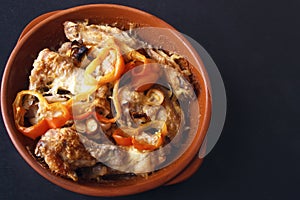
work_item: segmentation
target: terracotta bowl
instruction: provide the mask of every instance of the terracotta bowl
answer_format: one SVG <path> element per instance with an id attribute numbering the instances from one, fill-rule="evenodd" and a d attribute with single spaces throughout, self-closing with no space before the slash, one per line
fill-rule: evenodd
<path id="1" fill-rule="evenodd" d="M 198 168 L 203 160 L 198 158 L 198 152 L 202 144 L 208 128 L 210 120 L 211 108 L 211 101 L 209 91 L 209 80 L 200 57 L 188 42 L 170 25 L 158 18 L 145 12 L 132 8 L 118 5 L 102 4 L 95 4 L 76 7 L 65 10 L 56 11 L 42 15 L 31 22 L 24 30 L 10 56 L 5 69 L 2 81 L 1 90 L 1 103 L 3 119 L 9 135 L 13 143 L 20 154 L 31 167 L 41 175 L 51 182 L 68 190 L 83 194 L 95 196 L 119 196 L 133 194 L 149 190 L 160 186 L 177 183 L 186 179 L 192 175 Z M 173 163 L 159 170 L 145 179 L 137 179 L 115 184 L 103 184 L 80 182 L 75 182 L 55 175 L 48 170 L 41 166 L 29 150 L 33 148 L 33 141 L 22 135 L 16 128 L 14 122 L 12 104 L 16 96 L 19 91 L 27 88 L 29 84 L 28 79 L 30 72 L 32 68 L 32 64 L 39 51 L 47 47 L 58 47 L 61 42 L 66 40 L 63 31 L 63 22 L 67 20 L 82 20 L 88 19 L 95 23 L 106 23 L 111 24 L 117 22 L 117 26 L 127 27 L 129 23 L 133 23 L 141 27 L 151 27 L 166 28 L 173 31 L 166 33 L 164 32 L 160 33 L 146 34 L 143 39 L 150 43 L 160 43 L 164 46 L 172 45 L 173 49 L 185 55 L 194 67 L 192 70 L 198 80 L 201 90 L 198 100 L 198 104 L 200 108 L 200 113 L 193 113 L 198 116 L 200 115 L 199 122 L 194 127 L 195 136 L 190 145 L 183 154 Z"/>

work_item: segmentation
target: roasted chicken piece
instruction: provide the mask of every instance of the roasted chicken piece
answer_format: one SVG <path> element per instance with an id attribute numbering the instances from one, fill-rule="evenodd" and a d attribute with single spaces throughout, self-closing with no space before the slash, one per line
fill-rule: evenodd
<path id="1" fill-rule="evenodd" d="M 66 21 L 64 24 L 64 31 L 67 38 L 71 41 L 83 41 L 84 44 L 94 46 L 94 45 L 98 46 L 100 45 L 109 38 L 113 37 L 118 41 L 126 44 L 134 48 L 137 48 L 138 41 L 132 37 L 129 36 L 128 32 L 120 30 L 118 28 L 105 25 L 96 25 L 94 24 L 88 25 L 88 22 L 76 22 Z"/>
<path id="2" fill-rule="evenodd" d="M 91 90 L 94 87 L 85 83 L 84 78 L 85 69 L 78 67 L 78 60 L 72 57 L 72 54 L 68 55 L 67 51 L 72 51 L 73 46 L 69 43 L 64 43 L 60 49 L 59 53 L 50 50 L 46 48 L 40 52 L 37 58 L 34 62 L 30 77 L 30 82 L 29 89 L 32 90 L 42 92 L 42 94 L 47 96 L 47 100 L 50 102 L 61 101 L 65 101 L 64 97 L 70 98 L 84 92 Z"/>
<path id="3" fill-rule="evenodd" d="M 100 144 L 93 141 L 82 135 L 80 137 L 81 141 L 84 145 L 87 150 L 92 156 L 96 158 L 97 161 L 104 164 L 112 169 L 126 173 L 142 174 L 154 171 L 156 167 L 163 163 L 167 158 L 169 148 L 162 148 L 152 152 L 148 151 L 138 151 L 137 149 L 130 147 L 131 148 L 117 146 L 113 144 Z"/>
<path id="4" fill-rule="evenodd" d="M 50 170 L 58 174 L 72 179 L 76 181 L 78 177 L 75 171 L 79 168 L 84 167 L 89 167 L 93 166 L 98 162 L 102 163 L 114 170 L 126 173 L 146 173 L 156 170 L 154 169 L 166 160 L 167 148 L 158 150 L 154 152 L 147 151 L 143 152 L 137 150 L 133 148 L 124 148 L 111 144 L 99 144 L 78 133 L 71 128 L 64 128 L 60 129 L 51 129 L 44 135 L 41 138 L 37 144 L 35 151 L 35 155 L 44 159 Z"/>
<path id="5" fill-rule="evenodd" d="M 149 56 L 153 59 L 158 63 L 164 66 L 165 70 L 165 75 L 172 88 L 173 91 L 178 98 L 185 98 L 191 100 L 195 100 L 196 96 L 195 91 L 193 87 L 197 88 L 194 82 L 192 73 L 191 72 L 189 68 L 190 68 L 188 61 L 183 57 L 173 53 L 168 54 L 161 50 L 160 50 L 148 48 L 146 50 Z"/>
<path id="6" fill-rule="evenodd" d="M 43 158 L 46 163 L 51 171 L 65 177 L 71 178 L 72 180 L 77 181 L 78 177 L 75 171 L 77 168 L 94 166 L 96 163 L 96 159 L 86 150 L 84 145 L 80 141 L 79 136 L 76 132 L 69 128 L 64 128 L 60 129 L 51 129 L 44 134 L 38 142 L 36 146 L 35 152 L 35 156 Z"/>
<path id="7" fill-rule="evenodd" d="M 58 79 L 61 80 L 66 80 L 69 75 L 73 73 L 74 69 L 74 65 L 73 60 L 69 57 L 61 55 L 59 53 L 52 51 L 47 48 L 40 52 L 36 60 L 34 61 L 33 66 L 34 67 L 31 72 L 31 74 L 29 78 L 30 82 L 29 89 L 32 90 L 39 90 L 44 88 L 52 84 L 54 80 Z"/>

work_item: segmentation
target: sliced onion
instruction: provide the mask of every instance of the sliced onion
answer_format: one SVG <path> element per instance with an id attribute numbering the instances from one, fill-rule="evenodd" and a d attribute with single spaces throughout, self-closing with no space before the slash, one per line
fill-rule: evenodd
<path id="1" fill-rule="evenodd" d="M 148 105 L 161 105 L 163 103 L 164 99 L 164 95 L 160 90 L 156 89 L 150 89 L 147 93 L 146 95 L 147 99 L 145 103 Z"/>
<path id="2" fill-rule="evenodd" d="M 114 85 L 113 91 L 112 98 L 111 98 L 115 108 L 116 112 L 116 117 L 115 115 L 114 119 L 117 120 L 120 118 L 121 114 L 121 108 L 120 103 L 118 97 L 119 90 L 118 92 L 119 86 L 119 80 L 117 80 Z"/>

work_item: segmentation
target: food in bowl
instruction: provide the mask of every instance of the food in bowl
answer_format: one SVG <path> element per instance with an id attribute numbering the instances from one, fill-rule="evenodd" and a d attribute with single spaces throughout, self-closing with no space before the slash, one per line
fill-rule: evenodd
<path id="1" fill-rule="evenodd" d="M 87 21 L 65 21 L 64 26 L 64 31 L 67 41 L 63 42 L 57 50 L 52 47 L 41 50 L 34 62 L 29 79 L 28 90 L 19 91 L 13 104 L 15 124 L 19 131 L 35 141 L 34 155 L 38 161 L 55 174 L 75 181 L 84 180 L 101 182 L 140 177 L 146 178 L 153 173 L 167 165 L 183 153 L 193 138 L 190 132 L 189 103 L 197 101 L 200 89 L 191 71 L 190 63 L 182 56 L 176 53 L 157 48 L 139 39 L 134 28 L 125 31 L 113 26 L 98 24 L 91 24 Z"/>

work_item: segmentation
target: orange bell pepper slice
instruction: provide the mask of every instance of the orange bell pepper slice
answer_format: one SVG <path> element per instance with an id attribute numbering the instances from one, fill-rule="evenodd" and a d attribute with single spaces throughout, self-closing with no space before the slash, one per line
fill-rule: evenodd
<path id="1" fill-rule="evenodd" d="M 23 121 L 26 110 L 23 108 L 18 107 L 18 108 L 15 109 L 16 114 L 18 117 L 16 118 L 15 116 L 15 123 L 17 127 L 17 128 L 21 133 L 30 138 L 33 139 L 33 140 L 42 135 L 49 129 L 48 123 L 45 119 L 41 119 L 38 123 L 29 127 L 26 127 L 20 124 L 21 121 Z"/>
<path id="2" fill-rule="evenodd" d="M 131 146 L 132 144 L 132 138 L 131 136 L 127 136 L 122 129 L 119 128 L 117 129 L 113 132 L 112 136 L 117 144 L 123 146 Z"/>
<path id="3" fill-rule="evenodd" d="M 161 138 L 161 133 L 157 133 L 156 136 L 158 137 L 157 141 L 153 144 L 149 144 L 148 142 L 141 140 L 139 140 L 134 137 L 132 139 L 132 143 L 135 148 L 139 150 L 148 150 L 152 151 L 158 148 L 162 145 L 163 141 L 162 136 Z"/>
<path id="4" fill-rule="evenodd" d="M 134 136 L 132 138 L 132 143 L 135 148 L 139 150 L 148 150 L 152 151 L 159 148 L 159 147 L 163 145 L 164 139 L 163 139 L 167 134 L 167 126 L 165 122 L 163 122 L 163 124 L 160 130 L 153 135 L 157 137 L 157 139 L 155 143 L 150 143 L 147 141 L 138 139 L 138 137 Z M 145 127 L 140 127 L 140 131 L 142 131 L 146 128 L 147 130 L 147 126 Z M 150 124 L 150 126 L 152 125 L 154 124 Z"/>
<path id="5" fill-rule="evenodd" d="M 137 136 L 138 132 L 141 131 L 139 127 L 135 130 L 130 130 L 134 132 L 131 133 L 131 135 L 129 135 L 126 133 L 120 128 L 116 129 L 113 133 L 112 136 L 117 144 L 123 146 L 132 146 L 136 149 L 141 151 L 145 150 L 152 151 L 157 149 L 162 146 L 164 141 L 163 138 L 167 133 L 167 128 L 166 123 L 164 123 L 160 131 L 156 132 L 154 136 L 158 137 L 154 143 L 149 143 L 149 142 L 142 139 L 139 139 Z M 142 129 L 143 130 L 144 126 Z"/>
<path id="6" fill-rule="evenodd" d="M 68 110 L 65 106 L 58 102 L 50 104 L 48 104 L 47 109 L 51 114 L 52 115 L 46 116 L 46 120 L 50 128 L 58 128 L 63 126 L 71 117 L 71 116 Z"/>
<path id="7" fill-rule="evenodd" d="M 40 94 L 36 92 L 27 90 L 25 90 L 18 93 L 15 100 L 13 104 L 14 117 L 16 126 L 19 131 L 28 137 L 32 139 L 34 139 L 40 136 L 46 132 L 49 128 L 47 121 L 44 119 L 42 119 L 35 124 L 31 126 L 27 127 L 24 124 L 24 118 L 27 111 L 26 110 L 22 105 L 23 101 L 23 97 L 28 94 L 28 95 L 32 95 L 36 97 L 39 101 L 39 109 L 43 109 L 45 108 L 47 103 L 43 96 Z"/>
<path id="8" fill-rule="evenodd" d="M 23 90 L 17 94 L 16 98 L 13 104 L 14 117 L 16 126 L 19 131 L 26 136 L 32 138 L 30 139 L 35 139 L 40 136 L 44 134 L 45 132 L 51 128 L 58 128 L 64 125 L 71 117 L 67 108 L 62 104 L 57 102 L 57 103 L 48 104 L 47 100 L 39 93 L 34 91 L 28 90 Z M 37 123 L 27 127 L 24 122 L 24 118 L 27 111 L 23 106 L 23 97 L 26 95 L 31 95 L 36 97 L 39 101 L 38 105 L 40 111 L 43 115 Z"/>
<path id="9" fill-rule="evenodd" d="M 96 112 L 94 112 L 94 114 L 96 117 L 98 121 L 105 123 L 115 123 L 116 122 L 116 118 L 115 117 L 113 118 L 107 118 L 103 116 Z"/>
<path id="10" fill-rule="evenodd" d="M 143 92 L 151 88 L 152 85 L 155 84 L 158 79 L 160 75 L 159 71 L 160 69 L 158 65 L 154 63 L 153 64 L 151 59 L 146 59 L 143 65 L 139 65 L 135 67 L 129 66 L 132 70 L 131 69 L 132 81 L 132 85 L 134 89 L 138 92 Z"/>
<path id="11" fill-rule="evenodd" d="M 101 52 L 99 54 L 87 67 L 85 71 L 85 83 L 89 85 L 98 85 L 98 86 L 102 85 L 106 83 L 113 82 L 119 79 L 124 71 L 125 67 L 124 60 L 120 50 L 113 39 L 112 38 L 107 41 L 107 48 L 103 48 Z M 110 72 L 102 77 L 98 80 L 92 76 L 92 74 L 99 65 L 111 51 L 112 52 L 114 53 L 116 58 L 114 65 L 114 69 Z"/>

